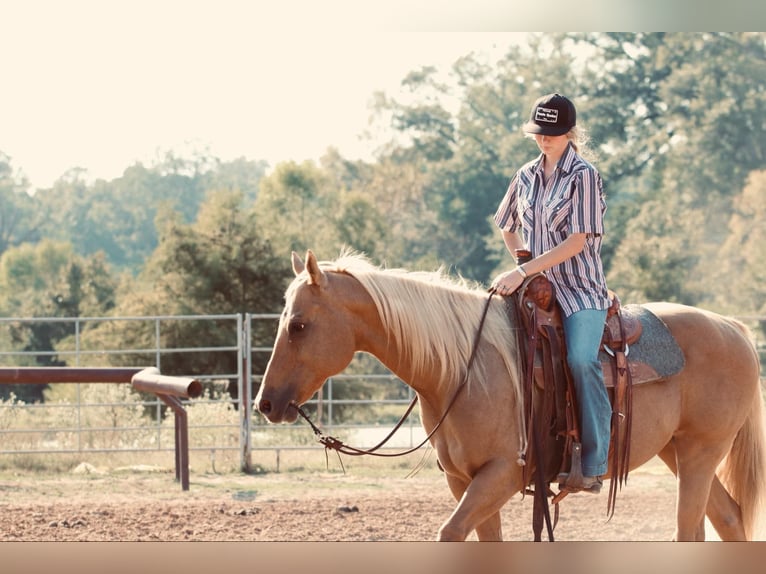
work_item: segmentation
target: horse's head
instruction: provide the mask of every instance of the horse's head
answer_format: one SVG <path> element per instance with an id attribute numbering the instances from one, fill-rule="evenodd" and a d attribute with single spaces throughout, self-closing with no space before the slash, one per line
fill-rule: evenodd
<path id="1" fill-rule="evenodd" d="M 293 406 L 300 406 L 311 398 L 329 377 L 345 369 L 352 359 L 356 350 L 356 340 L 346 302 L 350 276 L 328 272 L 321 269 L 314 254 L 308 250 L 305 264 L 296 253 L 292 253 L 292 264 L 296 277 L 286 291 L 286 304 L 279 323 L 279 327 L 271 357 L 255 402 L 259 411 L 271 422 L 294 422 L 299 414 Z"/>

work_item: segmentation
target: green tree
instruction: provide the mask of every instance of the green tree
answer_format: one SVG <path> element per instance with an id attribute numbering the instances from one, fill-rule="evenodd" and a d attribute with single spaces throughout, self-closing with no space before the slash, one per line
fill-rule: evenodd
<path id="1" fill-rule="evenodd" d="M 241 157 L 228 162 L 217 162 L 214 169 L 207 170 L 202 176 L 202 187 L 206 190 L 223 190 L 238 191 L 242 193 L 244 202 L 248 204 L 254 203 L 257 197 L 260 182 L 265 176 L 268 166 L 266 161 L 252 161 Z"/>
<path id="2" fill-rule="evenodd" d="M 337 254 L 341 247 L 334 231 L 338 210 L 337 190 L 321 168 L 311 161 L 300 163 L 287 162 L 277 165 L 272 173 L 261 181 L 258 195 L 255 205 L 263 236 L 269 239 L 275 253 L 287 258 L 291 251 L 305 252 L 309 247 L 317 253 L 328 253 L 327 257 Z"/>
<path id="3" fill-rule="evenodd" d="M 717 258 L 717 265 L 713 266 L 718 272 L 715 276 L 717 303 L 724 312 L 743 314 L 766 314 L 766 170 L 751 173 L 747 184 L 734 203 L 735 208 L 729 220 L 730 233 L 721 248 Z M 766 334 L 766 320 L 761 326 Z"/>
<path id="4" fill-rule="evenodd" d="M 687 304 L 695 304 L 700 298 L 700 293 L 695 290 L 695 275 L 700 259 L 700 253 L 696 248 L 704 229 L 703 213 L 686 205 L 676 196 L 668 195 L 658 200 L 646 203 L 637 215 L 627 223 L 627 231 L 615 254 L 613 265 L 607 277 L 610 288 L 616 291 L 624 303 L 640 303 L 648 301 L 671 301 Z"/>
<path id="5" fill-rule="evenodd" d="M 7 317 L 29 318 L 96 316 L 107 314 L 114 306 L 117 281 L 112 277 L 102 253 L 86 258 L 76 255 L 69 244 L 44 240 L 37 244 L 25 244 L 7 250 L 0 259 L 0 312 Z M 58 346 L 75 332 L 74 322 L 37 321 L 8 323 L 1 336 L 7 351 L 15 350 L 40 353 L 24 360 L 17 357 L 13 362 L 44 366 L 54 366 L 67 364 L 57 354 Z M 36 385 L 0 386 L 0 396 L 6 397 L 11 391 L 24 400 L 41 400 L 43 386 Z"/>
<path id="6" fill-rule="evenodd" d="M 161 210 L 176 211 L 184 222 L 190 222 L 195 219 L 208 189 L 226 189 L 237 190 L 254 200 L 259 181 L 265 171 L 265 163 L 240 159 L 224 164 L 214 157 L 197 156 L 187 159 L 169 153 L 156 165 L 148 167 L 138 163 L 125 169 L 122 176 L 110 181 L 99 180 L 91 184 L 87 183 L 86 172 L 80 169 L 70 170 L 49 189 L 38 191 L 40 202 L 49 214 L 45 231 L 47 237 L 71 242 L 77 252 L 86 256 L 101 250 L 105 253 L 108 261 L 117 268 L 136 274 L 158 244 L 157 230 L 154 224 L 155 218 Z"/>
<path id="7" fill-rule="evenodd" d="M 578 41 L 589 43 L 596 49 L 586 63 L 584 90 L 591 86 L 586 110 L 600 119 L 593 133 L 601 145 L 606 182 L 616 195 L 610 204 L 617 208 L 616 241 L 608 245 L 619 259 L 610 278 L 613 288 L 628 288 L 638 298 L 665 297 L 694 304 L 712 304 L 715 296 L 714 261 L 729 231 L 727 226 L 735 197 L 739 194 L 750 171 L 763 168 L 766 152 L 762 131 L 766 108 L 766 96 L 761 88 L 766 80 L 766 45 L 763 33 L 637 34 L 622 33 L 577 35 Z M 626 265 L 637 264 L 629 281 Z M 666 226 L 646 218 L 652 212 Z"/>
<path id="8" fill-rule="evenodd" d="M 40 229 L 43 219 L 43 215 L 34 196 L 28 195 L 28 183 L 26 179 L 15 174 L 8 156 L 0 151 L 0 256 L 9 248 L 27 242 L 34 242 L 40 239 Z"/>
<path id="9" fill-rule="evenodd" d="M 243 206 L 243 192 L 226 190 L 210 193 L 194 223 L 184 223 L 176 212 L 166 211 L 158 217 L 159 245 L 130 289 L 120 300 L 115 314 L 124 316 L 147 315 L 196 315 L 254 313 L 276 313 L 280 311 L 284 291 L 291 276 L 289 257 L 275 257 L 269 242 L 262 237 L 259 222 L 252 207 Z M 228 345 L 237 338 L 236 325 L 231 322 L 191 321 L 165 321 L 161 344 L 167 348 L 198 347 L 201 340 L 207 345 Z M 161 369 L 165 374 L 228 373 L 237 372 L 237 352 L 203 354 L 174 353 L 163 355 Z M 93 331 L 90 335 L 113 348 L 117 345 L 132 348 L 150 348 L 154 340 L 153 329 L 119 323 Z M 274 326 L 259 321 L 256 325 L 254 346 L 270 345 L 273 341 Z M 253 367 L 256 372 L 262 372 L 268 357 L 259 357 Z M 145 364 L 154 364 L 154 357 L 148 354 L 143 360 Z M 119 356 L 114 359 L 119 362 L 126 360 Z"/>

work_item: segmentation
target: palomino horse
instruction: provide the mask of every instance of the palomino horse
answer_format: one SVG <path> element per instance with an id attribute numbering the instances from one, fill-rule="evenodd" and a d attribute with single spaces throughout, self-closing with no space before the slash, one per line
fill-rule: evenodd
<path id="1" fill-rule="evenodd" d="M 310 250 L 305 263 L 293 252 L 293 268 L 297 276 L 286 291 L 286 303 L 272 355 L 255 402 L 261 413 L 272 423 L 296 421 L 299 406 L 311 399 L 328 378 L 344 370 L 358 350 L 372 354 L 418 393 L 423 425 L 428 433 L 437 423 L 464 379 L 466 383 L 437 432 L 430 438 L 458 506 L 439 529 L 439 540 L 464 540 L 475 529 L 479 540 L 502 540 L 500 510 L 511 497 L 525 488 L 518 460 L 524 446 L 519 343 L 502 299 L 494 296 L 487 313 L 471 370 L 466 372 L 488 293 L 460 280 L 433 273 L 380 270 L 358 255 L 344 254 L 334 262 L 320 264 Z M 674 540 L 704 540 L 704 520 L 706 513 L 722 540 L 751 540 L 766 481 L 764 439 L 758 357 L 745 327 L 736 321 L 703 310 L 675 304 L 657 303 L 646 306 L 665 322 L 685 353 L 686 363 L 682 372 L 665 380 L 636 386 L 633 392 L 633 426 L 630 464 L 635 469 L 657 454 L 677 476 L 677 524 Z"/>

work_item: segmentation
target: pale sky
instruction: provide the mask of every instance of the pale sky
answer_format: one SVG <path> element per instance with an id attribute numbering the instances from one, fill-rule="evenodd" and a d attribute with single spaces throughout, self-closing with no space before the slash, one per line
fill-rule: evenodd
<path id="1" fill-rule="evenodd" d="M 337 0 L 0 0 L 0 151 L 10 156 L 12 168 L 25 174 L 34 187 L 48 187 L 70 168 L 86 168 L 91 178 L 113 179 L 138 160 L 149 166 L 166 151 L 204 150 L 225 161 L 240 157 L 270 162 L 316 160 L 332 145 L 348 158 L 367 157 L 374 145 L 359 139 L 368 126 L 370 100 L 377 90 L 396 97 L 402 77 L 423 65 L 435 65 L 446 72 L 459 57 L 475 52 L 497 60 L 513 42 L 523 41 L 527 33 L 502 30 L 569 30 L 712 29 L 721 24 L 737 29 L 729 20 L 735 14 L 747 24 L 753 22 L 752 10 L 766 12 L 762 2 L 750 7 L 751 0 L 611 0 L 547 0 L 543 3 L 534 0 Z"/>
<path id="2" fill-rule="evenodd" d="M 377 32 L 369 25 L 357 29 L 321 10 L 322 1 L 305 3 L 309 17 L 295 24 L 284 1 L 275 8 L 263 8 L 270 3 L 180 0 L 116 2 L 104 0 L 26 0 L 7 3 L 2 8 L 0 43 L 0 150 L 11 157 L 11 167 L 27 176 L 33 188 L 48 187 L 69 168 L 86 168 L 91 178 L 114 179 L 137 160 L 150 166 L 161 152 L 203 149 L 224 160 L 242 157 L 274 164 L 288 160 L 317 159 L 332 145 L 348 158 L 368 157 L 373 144 L 359 138 L 368 126 L 370 100 L 376 90 L 396 97 L 401 79 L 410 71 L 426 64 L 448 69 L 456 59 L 472 51 L 499 56 L 524 33 L 413 32 L 391 19 Z"/>

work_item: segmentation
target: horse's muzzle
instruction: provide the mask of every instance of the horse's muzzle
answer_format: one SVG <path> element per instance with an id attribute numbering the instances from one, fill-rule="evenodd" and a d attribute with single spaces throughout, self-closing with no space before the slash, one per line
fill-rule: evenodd
<path id="1" fill-rule="evenodd" d="M 272 405 L 270 400 L 265 399 L 261 399 L 257 405 L 258 411 L 267 416 L 271 413 L 272 409 Z"/>
<path id="2" fill-rule="evenodd" d="M 270 399 L 261 398 L 257 404 L 258 411 L 262 414 L 272 423 L 291 423 L 298 419 L 298 411 L 294 407 L 294 403 L 290 402 L 284 409 L 278 409 Z"/>

